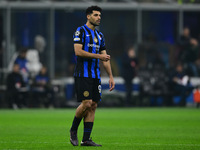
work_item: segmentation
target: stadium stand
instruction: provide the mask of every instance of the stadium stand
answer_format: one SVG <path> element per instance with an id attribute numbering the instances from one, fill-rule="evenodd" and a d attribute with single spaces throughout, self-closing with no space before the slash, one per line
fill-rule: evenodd
<path id="1" fill-rule="evenodd" d="M 2 0 L 0 3 L 0 40 L 1 44 L 0 49 L 0 84 L 0 99 L 1 107 L 4 107 L 5 98 L 4 93 L 6 88 L 5 83 L 5 79 L 8 73 L 8 64 L 12 63 L 12 59 L 18 52 L 18 48 L 22 46 L 26 46 L 33 50 L 34 44 L 34 38 L 38 35 L 42 35 L 43 41 L 43 51 L 35 54 L 38 59 L 29 58 L 37 61 L 37 65 L 32 68 L 34 77 L 37 73 L 42 64 L 38 60 L 47 65 L 49 70 L 49 74 L 52 79 L 52 84 L 59 87 L 59 101 L 57 106 L 62 107 L 71 100 L 75 99 L 74 95 L 72 75 L 74 64 L 73 43 L 71 39 L 73 32 L 77 26 L 85 21 L 82 11 L 87 5 L 97 4 L 102 6 L 105 10 L 102 17 L 102 26 L 99 27 L 105 34 L 108 50 L 112 57 L 112 62 L 113 73 L 116 79 L 116 91 L 112 93 L 107 92 L 107 83 L 104 79 L 104 72 L 102 72 L 103 80 L 103 98 L 109 100 L 102 102 L 106 105 L 111 106 L 115 105 L 119 106 L 123 106 L 125 92 L 123 79 L 121 78 L 122 54 L 128 45 L 132 44 L 135 46 L 137 55 L 139 60 L 139 68 L 137 76 L 133 81 L 133 93 L 132 91 L 133 100 L 132 104 L 135 106 L 150 106 L 171 105 L 164 100 L 169 98 L 171 92 L 168 86 L 168 74 L 178 61 L 183 61 L 184 67 L 191 78 L 191 83 L 195 86 L 200 85 L 199 81 L 200 65 L 199 53 L 192 56 L 197 56 L 196 61 L 191 63 L 196 67 L 195 76 L 192 69 L 185 60 L 185 51 L 178 41 L 184 27 L 189 27 L 192 40 L 190 50 L 194 50 L 194 44 L 197 52 L 199 52 L 200 34 L 199 28 L 200 22 L 199 4 L 199 0 L 39 0 L 35 1 L 27 0 Z M 157 64 L 162 65 L 160 70 L 156 66 Z M 116 102 L 108 101 L 114 98 Z M 155 99 L 158 99 L 159 103 L 155 103 Z M 111 17 L 113 21 L 109 21 Z"/>

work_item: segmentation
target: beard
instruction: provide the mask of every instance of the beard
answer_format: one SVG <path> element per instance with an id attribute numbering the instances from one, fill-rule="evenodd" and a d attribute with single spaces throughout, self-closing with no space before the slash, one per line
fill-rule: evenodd
<path id="1" fill-rule="evenodd" d="M 97 26 L 98 26 L 100 25 L 90 21 L 90 25 L 91 24 L 96 27 Z"/>

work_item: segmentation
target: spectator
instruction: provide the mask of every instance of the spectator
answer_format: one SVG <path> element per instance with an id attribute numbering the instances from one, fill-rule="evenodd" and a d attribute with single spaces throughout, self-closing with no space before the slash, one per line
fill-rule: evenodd
<path id="1" fill-rule="evenodd" d="M 26 91 L 28 90 L 26 90 L 24 81 L 22 75 L 20 73 L 20 68 L 18 64 L 14 64 L 13 69 L 13 71 L 9 74 L 8 74 L 6 82 L 7 86 L 7 94 L 9 101 L 9 105 L 15 109 L 18 109 L 16 108 L 20 107 L 26 106 L 25 97 L 26 99 Z"/>
<path id="2" fill-rule="evenodd" d="M 18 64 L 20 68 L 20 74 L 22 75 L 23 79 L 26 84 L 27 85 L 28 85 L 29 77 L 28 65 L 27 67 L 28 63 L 28 60 L 26 58 L 27 50 L 28 49 L 24 48 L 20 50 L 19 54 L 14 63 L 14 64 Z"/>
<path id="3" fill-rule="evenodd" d="M 175 69 L 171 75 L 170 80 L 170 88 L 174 93 L 175 96 L 180 96 L 180 101 L 179 106 L 185 106 L 186 104 L 186 99 L 188 95 L 189 97 L 190 92 L 194 89 L 193 88 L 189 81 L 189 76 L 184 72 L 183 65 L 180 63 L 178 63 Z"/>
<path id="4" fill-rule="evenodd" d="M 187 27 L 186 26 L 183 30 L 183 34 L 181 35 L 179 40 L 178 43 L 180 47 L 181 50 L 179 56 L 180 61 L 184 62 L 185 63 L 187 67 L 187 71 L 190 76 L 199 76 L 197 68 L 195 64 L 197 59 L 198 59 L 199 51 L 198 53 L 199 48 L 198 46 L 198 42 L 195 38 L 191 38 L 190 33 L 190 29 Z"/>
<path id="5" fill-rule="evenodd" d="M 197 76 L 195 77 L 199 76 L 198 70 L 197 67 L 196 63 L 197 65 L 199 51 L 198 42 L 196 39 L 192 38 L 191 38 L 190 42 L 190 46 L 189 47 L 186 51 L 186 54 L 184 62 L 187 64 L 188 70 L 188 74 L 191 76 Z"/>
<path id="6" fill-rule="evenodd" d="M 198 85 L 193 91 L 193 97 L 195 104 L 196 102 L 196 107 L 199 108 L 200 106 L 200 88 Z"/>
<path id="7" fill-rule="evenodd" d="M 39 58 L 38 57 L 38 61 L 41 61 L 42 63 L 46 61 L 46 57 L 44 56 L 46 56 L 44 52 L 45 52 L 46 44 L 46 39 L 41 35 L 36 35 L 34 39 L 34 47 L 35 48 L 31 49 L 37 51 L 37 54 Z M 41 68 L 40 66 L 39 71 Z M 35 64 L 36 66 L 36 63 Z"/>
<path id="8" fill-rule="evenodd" d="M 41 104 L 43 105 L 44 103 L 45 107 L 48 107 L 53 106 L 54 100 L 54 92 L 51 86 L 51 82 L 49 77 L 47 73 L 47 69 L 44 65 L 41 69 L 40 73 L 37 75 L 36 75 L 34 80 L 33 87 L 34 102 L 33 102 L 35 106 L 37 106 Z"/>
<path id="9" fill-rule="evenodd" d="M 122 64 L 122 77 L 124 78 L 126 90 L 126 95 L 125 104 L 126 106 L 130 106 L 131 95 L 132 91 L 132 81 L 136 74 L 136 70 L 138 62 L 137 57 L 136 59 L 135 49 L 132 47 L 130 47 L 127 52 L 123 55 L 122 60 L 123 61 Z"/>
<path id="10" fill-rule="evenodd" d="M 196 66 L 195 66 L 197 70 L 199 75 L 200 75 L 200 58 L 199 56 L 195 63 Z"/>
<path id="11" fill-rule="evenodd" d="M 199 76 L 197 65 L 196 65 L 199 54 L 199 50 L 198 41 L 197 39 L 191 37 L 190 34 L 190 29 L 187 27 L 186 26 L 183 30 L 183 34 L 180 37 L 178 42 L 179 48 L 180 46 L 179 59 L 180 61 L 184 62 L 187 67 L 187 74 L 191 76 Z"/>
<path id="12" fill-rule="evenodd" d="M 27 51 L 26 58 L 28 62 L 27 67 L 29 72 L 29 76 L 32 78 L 34 78 L 36 74 L 37 75 L 39 73 L 42 66 L 41 62 L 40 64 L 39 54 L 38 50 L 34 49 L 30 49 Z"/>
<path id="13" fill-rule="evenodd" d="M 190 31 L 188 27 L 185 27 L 183 30 L 183 32 L 180 36 L 178 40 L 178 45 L 179 49 L 178 56 L 179 61 L 184 61 L 186 53 L 184 52 L 189 48 L 190 44 L 190 39 L 191 39 L 190 35 Z"/>
<path id="14" fill-rule="evenodd" d="M 186 47 L 189 47 L 190 43 L 190 38 L 191 40 L 190 33 L 190 29 L 187 27 L 186 26 L 183 30 L 183 32 L 179 39 L 179 41 L 178 41 L 180 46 L 188 48 Z"/>

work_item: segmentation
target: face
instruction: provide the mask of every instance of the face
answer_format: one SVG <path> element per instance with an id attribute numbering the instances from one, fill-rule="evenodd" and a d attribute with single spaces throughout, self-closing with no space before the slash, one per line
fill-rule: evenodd
<path id="1" fill-rule="evenodd" d="M 26 52 L 22 52 L 21 54 L 20 52 L 20 56 L 23 58 L 27 57 L 26 56 Z"/>
<path id="2" fill-rule="evenodd" d="M 41 72 L 43 74 L 45 74 L 47 71 L 48 70 L 44 67 L 42 67 Z"/>
<path id="3" fill-rule="evenodd" d="M 101 13 L 99 11 L 95 11 L 95 9 L 92 14 L 88 15 L 87 14 L 87 18 L 90 23 L 91 24 L 95 26 L 99 26 L 100 24 L 101 17 Z"/>
<path id="4" fill-rule="evenodd" d="M 20 70 L 20 69 L 19 65 L 15 64 L 13 67 L 13 71 L 15 72 L 19 72 Z"/>
<path id="5" fill-rule="evenodd" d="M 182 72 L 183 70 L 183 69 L 182 65 L 178 65 L 176 69 L 177 69 L 178 72 Z"/>
<path id="6" fill-rule="evenodd" d="M 188 28 L 184 28 L 183 33 L 185 36 L 189 36 L 190 34 L 190 30 Z"/>
<path id="7" fill-rule="evenodd" d="M 135 52 L 133 48 L 131 48 L 128 52 L 128 56 L 132 58 L 135 57 Z"/>

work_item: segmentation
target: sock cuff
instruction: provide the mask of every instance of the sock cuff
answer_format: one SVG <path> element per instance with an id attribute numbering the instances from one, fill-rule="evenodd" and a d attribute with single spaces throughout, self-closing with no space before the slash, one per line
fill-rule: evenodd
<path id="1" fill-rule="evenodd" d="M 83 118 L 78 118 L 75 116 L 73 121 L 72 126 L 70 130 L 75 131 L 77 131 L 80 123 L 82 119 Z"/>
<path id="2" fill-rule="evenodd" d="M 77 118 L 76 116 L 73 118 L 79 121 L 83 120 L 81 119 L 83 118 Z"/>

